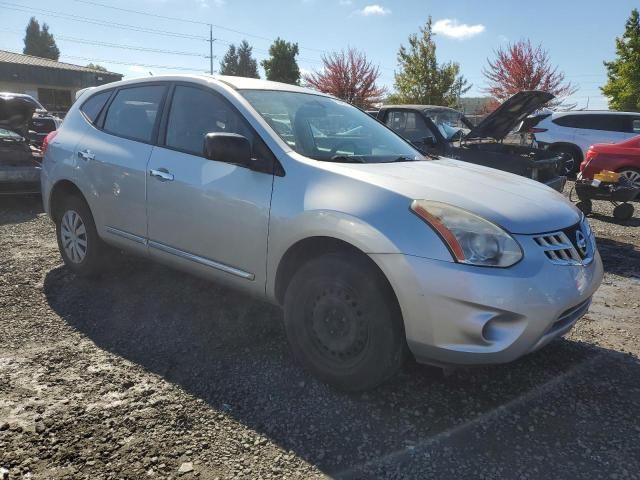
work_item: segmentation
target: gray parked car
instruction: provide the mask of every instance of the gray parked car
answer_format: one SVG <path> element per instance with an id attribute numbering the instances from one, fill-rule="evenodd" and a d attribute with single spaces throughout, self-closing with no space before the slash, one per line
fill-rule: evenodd
<path id="1" fill-rule="evenodd" d="M 109 244 L 232 286 L 283 306 L 287 336 L 295 356 L 317 376 L 345 390 L 372 388 L 394 374 L 409 351 L 420 362 L 438 365 L 462 365 L 508 362 L 537 349 L 568 331 L 587 310 L 603 275 L 602 265 L 587 219 L 560 194 L 538 182 L 498 170 L 449 159 L 428 160 L 398 135 L 365 113 L 335 98 L 295 86 L 238 77 L 169 76 L 112 83 L 82 93 L 49 146 L 43 163 L 42 189 L 45 208 L 55 223 L 60 251 L 67 267 L 81 275 L 95 274 L 110 256 Z"/>

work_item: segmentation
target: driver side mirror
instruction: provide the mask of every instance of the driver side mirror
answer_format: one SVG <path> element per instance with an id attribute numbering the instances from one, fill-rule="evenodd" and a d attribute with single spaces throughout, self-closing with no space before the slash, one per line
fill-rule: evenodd
<path id="1" fill-rule="evenodd" d="M 251 169 L 253 162 L 251 158 L 251 146 L 249 140 L 244 136 L 233 133 L 209 133 L 205 135 L 204 144 L 204 155 L 207 159 L 212 160 L 239 165 Z"/>

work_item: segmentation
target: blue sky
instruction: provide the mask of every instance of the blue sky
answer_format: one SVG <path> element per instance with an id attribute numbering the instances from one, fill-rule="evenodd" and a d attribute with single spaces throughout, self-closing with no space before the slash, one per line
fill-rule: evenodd
<path id="1" fill-rule="evenodd" d="M 606 80 L 602 61 L 614 56 L 614 38 L 622 34 L 625 21 L 638 1 L 626 0 L 598 1 L 592 0 L 519 2 L 503 0 L 450 0 L 446 1 L 414 0 L 144 0 L 94 0 L 105 5 L 214 24 L 214 52 L 216 69 L 229 44 L 246 38 L 253 46 L 257 60 L 265 59 L 271 38 L 279 37 L 299 43 L 301 50 L 299 64 L 304 71 L 319 69 L 321 53 L 351 46 L 364 51 L 381 70 L 381 82 L 391 90 L 398 46 L 431 15 L 438 28 L 436 39 L 439 61 L 453 60 L 461 64 L 462 73 L 475 85 L 468 95 L 482 95 L 486 85 L 482 76 L 482 68 L 495 49 L 512 41 L 526 37 L 548 49 L 552 60 L 579 89 L 573 99 L 580 107 L 607 108 L 598 88 Z M 173 70 L 156 66 L 176 67 L 200 72 L 209 71 L 208 44 L 202 37 L 208 37 L 208 27 L 203 24 L 167 19 L 102 7 L 90 1 L 70 0 L 46 1 L 0 0 L 3 20 L 0 27 L 0 49 L 21 51 L 24 28 L 31 14 L 48 24 L 62 52 L 61 61 L 86 65 L 91 59 L 128 77 L 166 73 Z M 78 21 L 80 17 L 133 26 L 147 30 L 171 32 L 177 36 L 167 36 L 147 31 L 135 31 Z M 134 46 L 144 49 L 170 50 L 181 54 L 124 49 L 86 42 Z"/>

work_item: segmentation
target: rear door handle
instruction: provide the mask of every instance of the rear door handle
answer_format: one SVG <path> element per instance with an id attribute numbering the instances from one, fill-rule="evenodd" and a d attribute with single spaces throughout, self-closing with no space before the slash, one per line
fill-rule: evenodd
<path id="1" fill-rule="evenodd" d="M 173 181 L 174 179 L 174 175 L 170 173 L 169 172 L 168 170 L 164 168 L 159 168 L 161 169 L 151 169 L 150 172 L 150 176 L 154 177 L 158 180 L 163 182 L 168 181 Z"/>
<path id="2" fill-rule="evenodd" d="M 86 161 L 93 160 L 96 158 L 94 153 L 87 149 L 80 151 L 78 151 L 78 157 Z"/>

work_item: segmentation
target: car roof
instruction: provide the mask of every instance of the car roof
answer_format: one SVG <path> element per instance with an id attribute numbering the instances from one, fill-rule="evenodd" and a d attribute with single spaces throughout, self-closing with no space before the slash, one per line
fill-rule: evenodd
<path id="1" fill-rule="evenodd" d="M 190 74 L 183 74 L 179 75 L 162 75 L 145 77 L 130 79 L 109 83 L 98 87 L 87 89 L 96 92 L 111 88 L 144 83 L 160 81 L 166 82 L 173 81 L 185 81 L 203 84 L 211 83 L 216 84 L 222 84 L 235 90 L 269 90 L 305 93 L 329 97 L 331 96 L 318 91 L 294 85 L 253 78 L 240 77 L 220 75 L 214 75 L 202 74 L 198 75 Z"/>
<path id="2" fill-rule="evenodd" d="M 596 114 L 600 115 L 604 114 L 609 115 L 640 115 L 640 112 L 628 112 L 605 110 L 579 110 L 577 111 L 554 112 L 552 115 L 555 117 L 559 117 L 569 115 L 591 115 Z"/>

